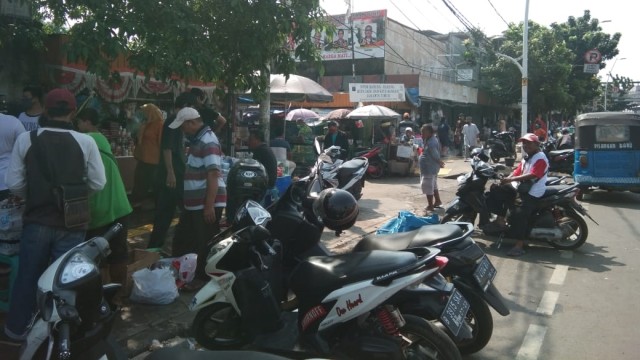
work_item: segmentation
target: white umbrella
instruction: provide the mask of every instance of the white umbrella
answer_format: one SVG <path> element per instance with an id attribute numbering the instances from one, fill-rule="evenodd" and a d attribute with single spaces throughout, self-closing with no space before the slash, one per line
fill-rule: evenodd
<path id="1" fill-rule="evenodd" d="M 363 106 L 352 111 L 345 118 L 352 119 L 359 119 L 382 120 L 388 120 L 401 117 L 400 114 L 386 107 L 378 105 L 366 105 L 368 106 Z"/>
<path id="2" fill-rule="evenodd" d="M 270 76 L 270 97 L 272 101 L 301 101 L 324 102 L 329 102 L 333 100 L 332 94 L 319 84 L 309 78 L 297 75 L 289 75 L 288 79 L 282 74 L 278 74 Z"/>
<path id="3" fill-rule="evenodd" d="M 311 119 L 317 119 L 321 117 L 316 113 L 314 111 L 302 108 L 298 108 L 300 109 L 294 109 L 289 111 L 284 119 L 289 121 L 300 118 L 304 120 Z"/>

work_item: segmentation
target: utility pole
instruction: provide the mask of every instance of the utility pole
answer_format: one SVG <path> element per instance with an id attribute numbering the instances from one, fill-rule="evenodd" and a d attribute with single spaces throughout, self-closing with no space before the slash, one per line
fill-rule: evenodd
<path id="1" fill-rule="evenodd" d="M 618 60 L 624 60 L 627 58 L 621 58 L 619 59 L 617 58 L 615 59 L 610 71 L 607 74 L 605 86 L 604 103 L 604 111 L 607 111 L 607 104 L 608 92 L 609 80 L 610 76 L 612 79 L 612 74 L 611 74 Z"/>

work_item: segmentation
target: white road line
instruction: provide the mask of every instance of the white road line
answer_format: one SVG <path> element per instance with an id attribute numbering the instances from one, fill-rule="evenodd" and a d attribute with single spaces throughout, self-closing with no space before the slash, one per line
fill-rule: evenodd
<path id="1" fill-rule="evenodd" d="M 527 333 L 519 350 L 517 355 L 516 360 L 536 360 L 538 357 L 540 349 L 543 343 L 547 328 L 545 326 L 530 324 Z"/>
<path id="2" fill-rule="evenodd" d="M 549 282 L 551 284 L 557 285 L 561 285 L 564 283 L 569 267 L 565 265 L 556 265 L 555 269 Z"/>
<path id="3" fill-rule="evenodd" d="M 555 308 L 556 303 L 559 297 L 559 293 L 552 291 L 545 291 L 542 298 L 536 311 L 538 314 L 550 316 L 552 315 Z"/>

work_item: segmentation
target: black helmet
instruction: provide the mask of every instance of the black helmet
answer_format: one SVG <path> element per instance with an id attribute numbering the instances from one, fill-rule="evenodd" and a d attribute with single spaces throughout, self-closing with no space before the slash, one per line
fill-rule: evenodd
<path id="1" fill-rule="evenodd" d="M 487 162 L 489 161 L 489 158 L 485 152 L 482 148 L 476 148 L 472 150 L 470 154 L 472 158 L 475 157 L 476 157 L 482 161 Z"/>
<path id="2" fill-rule="evenodd" d="M 314 201 L 313 208 L 315 215 L 322 219 L 325 226 L 330 229 L 336 231 L 340 231 L 345 230 L 353 226 L 359 213 L 359 208 L 356 199 L 347 191 L 334 188 L 330 188 L 322 191 Z"/>

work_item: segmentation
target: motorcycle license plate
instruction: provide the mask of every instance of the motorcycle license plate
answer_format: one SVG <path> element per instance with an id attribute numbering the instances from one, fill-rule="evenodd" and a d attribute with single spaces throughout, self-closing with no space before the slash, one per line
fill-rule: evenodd
<path id="1" fill-rule="evenodd" d="M 484 292 L 493 280 L 497 272 L 495 268 L 490 261 L 486 255 L 484 255 L 480 262 L 476 267 L 474 271 L 473 276 L 476 281 L 481 288 L 482 288 Z"/>
<path id="2" fill-rule="evenodd" d="M 440 320 L 453 335 L 457 336 L 461 328 L 465 323 L 466 316 L 470 308 L 470 304 L 458 290 L 454 288 L 454 290 L 448 300 L 447 304 L 440 317 Z"/>

